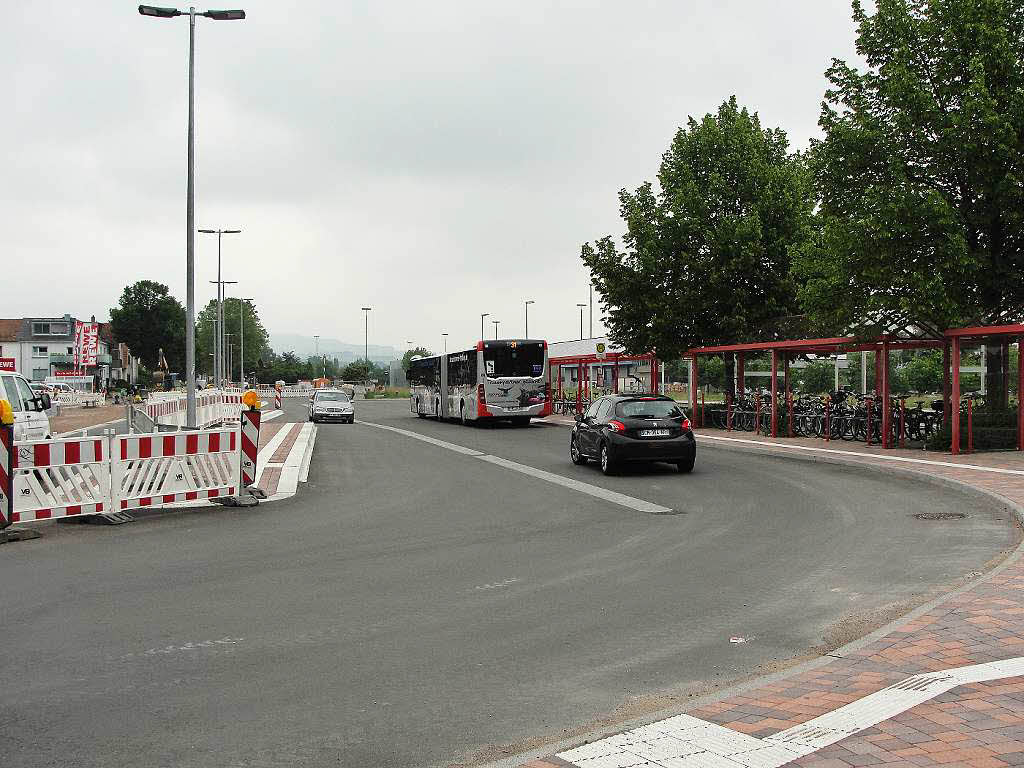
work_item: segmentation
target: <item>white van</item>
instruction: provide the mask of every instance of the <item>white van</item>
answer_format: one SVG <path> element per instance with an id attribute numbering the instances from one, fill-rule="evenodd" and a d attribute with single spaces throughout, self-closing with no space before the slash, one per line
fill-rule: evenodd
<path id="1" fill-rule="evenodd" d="M 14 418 L 14 442 L 48 439 L 51 435 L 49 420 L 45 411 L 51 407 L 49 395 L 44 393 L 38 394 L 32 390 L 27 380 L 17 374 L 4 372 L 0 376 L 0 398 L 9 400 Z"/>

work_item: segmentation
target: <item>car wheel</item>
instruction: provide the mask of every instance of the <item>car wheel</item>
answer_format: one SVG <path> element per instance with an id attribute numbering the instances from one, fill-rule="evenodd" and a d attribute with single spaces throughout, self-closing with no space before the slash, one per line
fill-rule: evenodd
<path id="1" fill-rule="evenodd" d="M 688 473 L 692 471 L 695 463 L 695 453 L 691 453 L 688 457 L 676 463 L 679 473 Z"/>
<path id="2" fill-rule="evenodd" d="M 616 466 L 610 454 L 607 444 L 602 444 L 600 455 L 600 464 L 602 472 L 606 475 L 611 475 L 615 474 Z"/>
<path id="3" fill-rule="evenodd" d="M 580 452 L 577 439 L 574 435 L 570 440 L 570 457 L 574 465 L 583 465 L 587 464 L 587 458 Z"/>

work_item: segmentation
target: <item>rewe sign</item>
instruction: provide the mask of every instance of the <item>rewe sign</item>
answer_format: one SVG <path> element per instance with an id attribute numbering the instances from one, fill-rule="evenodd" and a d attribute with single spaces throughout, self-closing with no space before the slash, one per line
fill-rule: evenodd
<path id="1" fill-rule="evenodd" d="M 16 358 L 6 358 L 0 357 L 0 371 L 16 372 Z"/>

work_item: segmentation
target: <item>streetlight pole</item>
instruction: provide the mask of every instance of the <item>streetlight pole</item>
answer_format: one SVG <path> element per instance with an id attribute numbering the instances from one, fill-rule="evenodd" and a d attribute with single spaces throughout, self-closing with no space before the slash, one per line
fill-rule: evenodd
<path id="1" fill-rule="evenodd" d="M 488 317 L 490 313 L 481 313 L 481 335 L 480 337 L 482 341 L 485 337 L 484 328 L 484 318 Z"/>
<path id="2" fill-rule="evenodd" d="M 217 234 L 217 283 L 218 287 L 216 313 L 218 334 L 215 339 L 215 379 L 218 383 L 223 376 L 224 341 L 223 337 L 224 323 L 223 298 L 223 284 L 221 272 L 222 234 L 236 234 L 242 231 L 238 229 L 227 230 L 217 229 L 198 229 L 200 233 Z"/>
<path id="3" fill-rule="evenodd" d="M 361 310 L 364 311 L 364 356 L 369 368 L 368 349 L 368 312 L 373 309 L 370 307 L 362 307 Z"/>
<path id="4" fill-rule="evenodd" d="M 528 306 L 536 302 L 533 300 L 527 300 L 524 302 L 525 316 L 525 323 L 524 338 L 529 338 L 528 325 Z"/>
<path id="5" fill-rule="evenodd" d="M 228 381 L 232 380 L 231 379 L 233 366 L 231 356 L 231 349 L 232 343 L 229 339 L 236 335 L 232 333 L 225 333 L 226 341 L 225 348 L 226 352 L 225 356 L 226 368 L 225 374 Z"/>
<path id="6" fill-rule="evenodd" d="M 577 303 L 576 306 L 580 308 L 580 339 L 583 340 L 583 310 L 587 305 L 584 303 Z"/>
<path id="7" fill-rule="evenodd" d="M 240 336 L 240 380 L 245 388 L 244 363 L 244 328 L 243 305 L 253 300 L 250 298 L 243 298 L 239 297 L 239 314 Z"/>
<path id="8" fill-rule="evenodd" d="M 447 354 L 447 338 L 449 334 L 445 332 L 442 332 L 442 334 L 444 345 L 444 353 Z"/>
<path id="9" fill-rule="evenodd" d="M 193 6 L 187 12 L 189 19 L 188 111 L 187 137 L 186 244 L 186 329 L 185 352 L 186 380 L 186 426 L 196 428 L 195 337 L 195 300 L 194 271 L 195 237 L 194 212 L 194 148 L 195 140 L 194 103 L 195 19 L 197 14 Z M 159 18 L 171 18 L 184 15 L 183 11 L 173 8 L 139 5 L 137 10 L 141 15 Z M 208 10 L 198 14 L 216 20 L 240 20 L 245 18 L 244 10 Z"/>
<path id="10" fill-rule="evenodd" d="M 589 338 L 594 338 L 593 331 L 593 287 L 592 283 L 590 287 L 589 300 Z"/>
<path id="11" fill-rule="evenodd" d="M 494 324 L 495 328 L 495 335 L 494 337 L 496 341 L 498 337 L 498 326 L 500 322 L 501 321 L 495 320 L 494 321 L 490 321 Z"/>

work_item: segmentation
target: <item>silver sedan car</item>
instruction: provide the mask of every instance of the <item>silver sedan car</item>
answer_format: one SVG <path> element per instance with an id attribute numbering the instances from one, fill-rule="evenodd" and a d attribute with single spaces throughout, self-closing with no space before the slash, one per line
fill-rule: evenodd
<path id="1" fill-rule="evenodd" d="M 310 401 L 309 408 L 309 420 L 313 422 L 328 421 L 337 421 L 350 424 L 354 422 L 354 404 L 348 394 L 340 390 L 328 389 L 321 389 L 316 391 Z"/>

